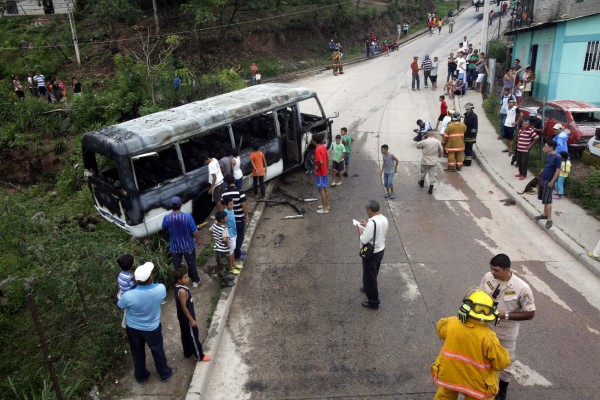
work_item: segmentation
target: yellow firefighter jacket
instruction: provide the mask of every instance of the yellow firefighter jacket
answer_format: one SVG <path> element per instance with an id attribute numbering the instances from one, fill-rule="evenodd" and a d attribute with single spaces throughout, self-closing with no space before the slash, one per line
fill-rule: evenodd
<path id="1" fill-rule="evenodd" d="M 457 317 L 441 318 L 437 324 L 438 336 L 445 341 L 439 354 L 431 369 L 434 382 L 438 385 L 450 390 L 463 393 L 477 399 L 486 399 L 494 396 L 498 391 L 498 372 L 510 365 L 510 357 L 508 352 L 500 343 L 494 331 L 484 322 L 477 321 L 471 318 L 465 323 L 461 323 Z"/>

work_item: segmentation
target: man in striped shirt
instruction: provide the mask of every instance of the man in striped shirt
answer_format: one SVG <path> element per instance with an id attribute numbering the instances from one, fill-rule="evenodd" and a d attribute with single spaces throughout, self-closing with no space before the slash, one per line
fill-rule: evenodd
<path id="1" fill-rule="evenodd" d="M 170 248 L 173 258 L 173 264 L 176 269 L 181 268 L 182 261 L 184 257 L 188 268 L 188 274 L 193 283 L 194 288 L 199 287 L 200 279 L 197 271 L 196 262 L 196 244 L 200 244 L 200 236 L 193 218 L 190 214 L 181 211 L 182 201 L 178 196 L 173 196 L 171 200 L 172 213 L 164 217 L 162 225 L 162 229 L 170 234 Z"/>
<path id="2" fill-rule="evenodd" d="M 528 119 L 521 119 L 521 127 L 518 133 L 517 150 L 517 165 L 520 172 L 514 176 L 522 180 L 526 179 L 528 168 L 529 152 L 535 143 L 539 138 L 534 129 L 531 127 Z"/>
<path id="3" fill-rule="evenodd" d="M 213 233 L 214 252 L 217 264 L 217 274 L 222 287 L 231 287 L 236 284 L 232 281 L 236 278 L 229 273 L 229 231 L 227 225 L 227 215 L 225 211 L 216 211 L 215 216 L 216 221 L 209 230 Z"/>
<path id="4" fill-rule="evenodd" d="M 235 260 L 244 261 L 246 256 L 241 250 L 241 248 L 245 235 L 245 227 L 248 222 L 248 205 L 246 197 L 235 185 L 235 178 L 230 173 L 223 178 L 227 186 L 224 190 L 221 200 L 226 196 L 232 198 L 234 205 L 234 209 L 237 237 L 234 254 Z"/>
<path id="5" fill-rule="evenodd" d="M 33 78 L 37 85 L 37 91 L 40 96 L 45 96 L 46 94 L 45 79 L 44 75 L 43 75 L 38 71 L 34 77 Z"/>
<path id="6" fill-rule="evenodd" d="M 424 54 L 426 55 L 421 63 L 421 69 L 423 70 L 424 76 L 424 82 L 425 88 L 428 88 L 428 77 L 430 81 L 431 80 L 430 75 L 432 67 L 433 64 L 431 59 L 428 54 Z M 432 84 L 433 86 L 433 81 Z"/>

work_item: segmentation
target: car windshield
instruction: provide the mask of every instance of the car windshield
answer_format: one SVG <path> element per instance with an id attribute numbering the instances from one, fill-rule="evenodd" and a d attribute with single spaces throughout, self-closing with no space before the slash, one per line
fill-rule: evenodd
<path id="1" fill-rule="evenodd" d="M 594 112 L 572 112 L 572 116 L 575 123 L 579 123 L 600 122 L 600 121 L 597 117 Z"/>

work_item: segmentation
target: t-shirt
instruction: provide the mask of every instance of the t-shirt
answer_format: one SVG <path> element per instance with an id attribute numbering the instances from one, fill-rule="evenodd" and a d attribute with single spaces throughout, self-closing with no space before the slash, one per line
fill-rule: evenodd
<path id="1" fill-rule="evenodd" d="M 237 235 L 236 225 L 235 218 L 234 209 L 228 210 L 230 209 L 225 208 L 224 211 L 226 212 L 227 216 L 227 225 L 229 229 L 229 237 L 236 237 Z"/>
<path id="2" fill-rule="evenodd" d="M 506 114 L 507 116 L 504 125 L 506 127 L 513 127 L 515 124 L 517 114 L 519 111 L 518 107 L 514 106 L 513 105 L 512 109 L 506 109 Z"/>
<path id="3" fill-rule="evenodd" d="M 487 66 L 487 60 L 483 59 L 479 59 L 481 60 L 477 61 L 476 65 L 478 73 L 479 74 L 485 74 L 486 71 L 485 70 Z"/>
<path id="4" fill-rule="evenodd" d="M 174 212 L 164 217 L 162 225 L 163 230 L 169 233 L 170 237 L 170 252 L 177 254 L 188 253 L 195 249 L 195 242 L 192 234 L 197 231 L 197 227 L 191 215 L 184 212 Z"/>
<path id="5" fill-rule="evenodd" d="M 395 166 L 394 155 L 389 152 L 385 155 L 382 154 L 383 166 L 384 173 L 389 174 L 393 174 L 395 171 Z"/>
<path id="6" fill-rule="evenodd" d="M 223 175 L 218 160 L 213 158 L 209 163 L 208 166 L 208 181 L 211 185 L 212 183 L 213 175 L 216 175 L 215 185 L 218 185 L 222 183 L 223 179 Z"/>
<path id="7" fill-rule="evenodd" d="M 533 128 L 529 127 L 527 129 L 521 128 L 519 131 L 518 135 L 517 150 L 521 152 L 529 152 L 529 147 L 533 141 L 537 139 L 538 137 Z"/>
<path id="8" fill-rule="evenodd" d="M 475 69 L 476 67 L 476 63 L 478 60 L 478 56 L 475 54 L 471 54 L 468 59 L 468 69 L 471 70 Z"/>
<path id="9" fill-rule="evenodd" d="M 321 144 L 316 146 L 315 153 L 315 174 L 318 176 L 328 176 L 328 156 L 326 147 Z M 321 165 L 319 166 L 320 161 Z"/>
<path id="10" fill-rule="evenodd" d="M 345 146 L 347 155 L 348 154 L 351 153 L 352 149 L 352 138 L 347 132 L 346 134 L 342 135 L 342 144 Z"/>
<path id="11" fill-rule="evenodd" d="M 442 115 L 446 115 L 447 113 L 447 103 L 444 101 L 442 101 L 440 105 L 440 114 Z"/>
<path id="12" fill-rule="evenodd" d="M 230 237 L 229 232 L 228 226 L 225 224 L 221 224 L 217 222 L 211 226 L 210 230 L 213 234 L 214 250 L 220 252 L 229 252 L 229 246 L 225 244 L 224 238 Z"/>
<path id="13" fill-rule="evenodd" d="M 462 57 L 458 57 L 456 60 L 457 64 L 457 68 L 460 74 L 461 73 L 465 73 L 466 69 L 466 62 L 465 58 Z"/>
<path id="14" fill-rule="evenodd" d="M 264 154 L 262 151 L 258 150 L 259 151 L 254 151 L 249 155 L 250 161 L 254 163 L 254 166 L 252 170 L 252 176 L 265 176 Z"/>
<path id="15" fill-rule="evenodd" d="M 437 61 L 432 63 L 432 66 L 430 74 L 432 76 L 436 76 L 438 75 L 438 71 L 439 61 L 438 63 Z"/>
<path id="16" fill-rule="evenodd" d="M 38 75 L 34 76 L 34 78 L 37 83 L 37 87 L 44 87 L 45 85 L 45 80 L 44 76 L 40 74 L 41 75 Z"/>
<path id="17" fill-rule="evenodd" d="M 562 159 L 560 155 L 555 153 L 556 154 L 547 154 L 544 166 L 540 179 L 547 182 L 551 181 L 551 180 L 555 173 L 557 169 L 561 170 Z"/>
<path id="18" fill-rule="evenodd" d="M 413 74 L 418 74 L 419 68 L 417 61 L 413 61 L 411 64 L 411 69 Z"/>
<path id="19" fill-rule="evenodd" d="M 164 285 L 154 283 L 149 285 L 139 286 L 124 293 L 117 303 L 118 307 L 122 309 L 127 309 L 126 318 L 126 324 L 128 327 L 143 331 L 152 331 L 158 328 L 160 323 L 161 305 L 166 296 L 166 289 Z"/>
<path id="20" fill-rule="evenodd" d="M 124 293 L 130 290 L 135 288 L 137 285 L 134 276 L 134 274 L 128 271 L 121 271 L 118 276 L 117 283 L 118 281 L 119 292 L 116 298 L 120 299 Z"/>
<path id="21" fill-rule="evenodd" d="M 388 227 L 388 221 L 386 217 L 380 214 L 376 214 L 368 220 L 366 225 L 360 238 L 361 243 L 370 243 L 374 242 L 374 253 L 377 253 L 385 249 L 385 238 L 387 233 Z M 372 239 L 375 234 L 375 240 Z"/>
<path id="22" fill-rule="evenodd" d="M 219 161 L 219 165 L 221 169 L 224 176 L 230 174 L 231 174 L 231 158 L 227 156 L 223 156 Z"/>
<path id="23" fill-rule="evenodd" d="M 334 162 L 338 162 L 343 161 L 343 155 L 346 151 L 346 150 L 343 144 L 338 144 L 335 142 L 333 143 L 332 144 L 332 158 Z"/>
<path id="24" fill-rule="evenodd" d="M 243 209 L 242 204 L 247 201 L 245 194 L 238 190 L 236 186 L 232 185 L 234 186 L 229 186 L 225 188 L 221 198 L 227 196 L 233 199 L 234 205 L 234 211 L 235 219 L 239 222 L 243 221 L 244 217 L 244 213 Z"/>
<path id="25" fill-rule="evenodd" d="M 429 58 L 427 58 L 422 61 L 421 66 L 423 70 L 431 70 L 432 66 L 432 60 Z"/>

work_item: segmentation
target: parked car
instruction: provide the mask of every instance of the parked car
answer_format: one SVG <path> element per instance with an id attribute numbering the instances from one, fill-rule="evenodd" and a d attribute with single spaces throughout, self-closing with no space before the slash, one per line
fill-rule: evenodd
<path id="1" fill-rule="evenodd" d="M 569 140 L 568 142 L 570 150 L 574 152 L 581 153 L 587 146 L 589 141 L 594 135 L 596 129 L 600 127 L 600 107 L 586 102 L 571 100 L 555 100 L 546 103 L 544 111 L 542 113 L 542 107 L 537 108 L 538 116 L 543 116 L 544 120 L 544 133 L 546 138 L 552 138 L 554 134 L 553 128 L 555 124 L 559 123 L 570 130 Z M 536 108 L 521 108 L 521 113 L 523 117 L 528 117 L 531 110 Z"/>

